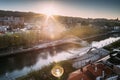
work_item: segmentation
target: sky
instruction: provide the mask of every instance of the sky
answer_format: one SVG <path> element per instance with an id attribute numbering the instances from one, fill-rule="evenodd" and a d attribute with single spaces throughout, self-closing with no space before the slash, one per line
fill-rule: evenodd
<path id="1" fill-rule="evenodd" d="M 88 18 L 101 18 L 116 19 L 118 17 L 120 20 L 120 0 L 0 0 L 0 10 L 5 10 L 20 11 L 31 12 L 42 13 L 46 13 L 46 11 L 49 11 L 49 8 L 52 8 L 53 11 L 52 12 L 53 14 L 67 16 L 79 17 Z"/>

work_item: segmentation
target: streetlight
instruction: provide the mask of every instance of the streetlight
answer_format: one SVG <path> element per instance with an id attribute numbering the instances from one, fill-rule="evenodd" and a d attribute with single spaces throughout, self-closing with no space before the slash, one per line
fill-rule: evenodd
<path id="1" fill-rule="evenodd" d="M 53 67 L 51 71 L 52 75 L 58 78 L 59 78 L 63 75 L 64 71 L 63 67 L 62 67 L 58 65 L 57 65 Z"/>

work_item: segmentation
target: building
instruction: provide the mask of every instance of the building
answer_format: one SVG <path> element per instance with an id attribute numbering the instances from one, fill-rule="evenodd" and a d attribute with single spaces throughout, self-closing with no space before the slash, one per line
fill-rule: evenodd
<path id="1" fill-rule="evenodd" d="M 24 18 L 22 17 L 17 17 L 9 16 L 11 17 L 4 16 L 6 17 L 0 17 L 0 27 L 1 29 L 0 30 L 5 31 L 4 32 L 8 30 L 11 31 L 14 29 L 23 28 L 24 26 Z M 3 26 L 9 26 L 10 27 L 6 29 L 5 27 L 3 29 Z M 4 30 L 4 29 L 5 29 L 6 30 Z"/>
<path id="2" fill-rule="evenodd" d="M 99 63 L 90 64 L 86 66 L 85 67 L 75 71 L 76 72 L 72 72 L 69 76 L 68 80 L 117 80 L 118 79 L 118 75 L 116 75 L 116 74 L 113 70 L 112 68 L 101 62 L 97 62 Z"/>
<path id="3" fill-rule="evenodd" d="M 0 33 L 5 33 L 9 27 L 10 26 L 0 26 Z"/>
<path id="4" fill-rule="evenodd" d="M 12 17 L 14 16 L 9 17 L 5 16 L 6 17 L 0 17 L 0 25 L 9 25 L 14 24 L 15 25 L 20 24 L 24 24 L 24 18 L 22 17 Z"/>

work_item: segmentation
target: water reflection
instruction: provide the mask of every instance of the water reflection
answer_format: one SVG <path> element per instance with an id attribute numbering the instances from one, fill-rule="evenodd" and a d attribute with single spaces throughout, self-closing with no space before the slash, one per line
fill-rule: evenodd
<path id="1" fill-rule="evenodd" d="M 6 72 L 10 72 L 14 70 L 21 70 L 25 65 L 27 67 L 33 65 L 35 63 L 36 63 L 37 60 L 36 59 L 37 55 L 33 55 L 32 52 L 29 52 L 29 54 L 22 54 L 22 57 L 21 55 L 17 55 L 9 57 L 7 57 L 0 59 L 0 74 L 2 74 Z"/>
<path id="2" fill-rule="evenodd" d="M 19 54 L 12 56 L 0 58 L 0 80 L 2 79 L 6 79 L 7 80 L 6 77 L 6 76 L 10 77 L 14 77 L 14 78 L 25 74 L 33 69 L 33 70 L 38 69 L 39 69 L 45 65 L 49 64 L 54 61 L 57 61 L 67 59 L 67 58 L 69 54 L 70 53 L 63 52 L 64 50 L 73 49 L 71 48 L 76 48 L 80 47 L 79 45 L 71 44 L 65 44 L 55 47 L 51 47 L 44 49 L 36 51 L 29 52 L 25 53 Z"/>

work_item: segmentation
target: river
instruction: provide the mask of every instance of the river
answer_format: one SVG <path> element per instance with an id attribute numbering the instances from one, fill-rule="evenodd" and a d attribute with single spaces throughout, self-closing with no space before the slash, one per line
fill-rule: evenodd
<path id="1" fill-rule="evenodd" d="M 107 45 L 119 39 L 120 39 L 120 34 L 112 34 L 110 35 L 103 36 L 99 37 L 101 36 L 92 39 L 88 41 L 90 45 L 85 47 L 81 47 L 79 49 L 78 46 L 69 44 L 65 45 L 61 45 L 56 47 L 53 47 L 41 50 L 28 52 L 14 55 L 6 57 L 4 57 L 0 58 L 0 80 L 13 80 L 18 77 L 25 75 L 31 71 L 33 70 L 37 70 L 53 62 L 55 62 L 68 59 L 75 55 L 79 53 L 80 54 L 81 54 L 87 50 L 90 46 L 94 46 L 99 48 L 100 47 Z"/>

